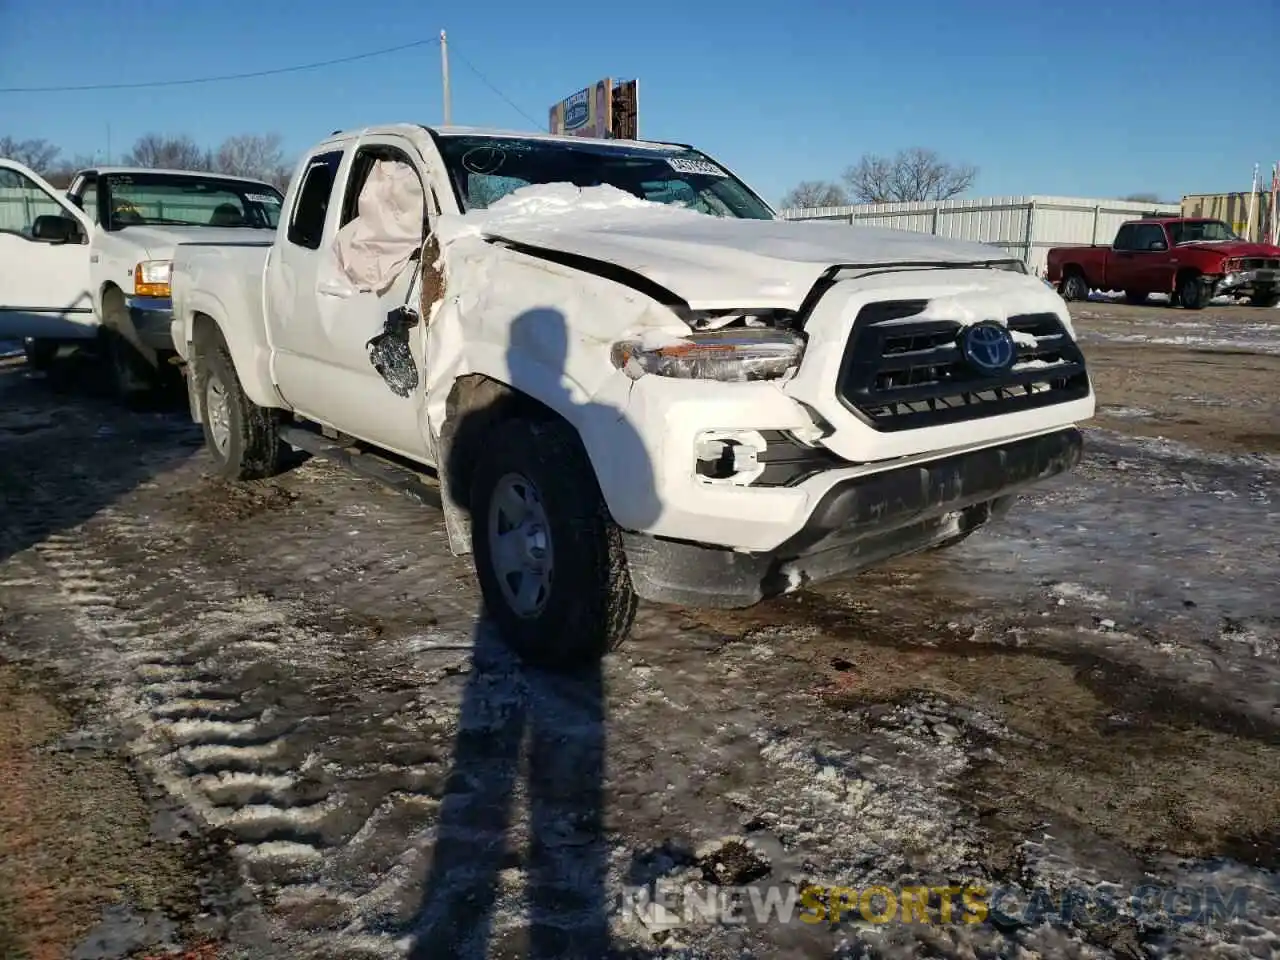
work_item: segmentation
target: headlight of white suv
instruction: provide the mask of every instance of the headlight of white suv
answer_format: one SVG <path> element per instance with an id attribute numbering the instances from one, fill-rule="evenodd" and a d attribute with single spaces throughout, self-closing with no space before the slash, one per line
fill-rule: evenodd
<path id="1" fill-rule="evenodd" d="M 747 381 L 779 378 L 798 366 L 803 355 L 805 341 L 797 334 L 786 330 L 748 328 L 744 329 L 725 329 L 674 336 L 651 335 L 641 339 L 615 343 L 611 352 L 612 362 L 634 380 L 646 374 L 689 379 L 709 379 L 723 381 Z"/>
<path id="2" fill-rule="evenodd" d="M 138 296 L 160 297 L 165 298 L 170 296 L 170 287 L 172 264 L 172 260 L 151 260 L 137 263 L 134 270 L 134 293 Z"/>

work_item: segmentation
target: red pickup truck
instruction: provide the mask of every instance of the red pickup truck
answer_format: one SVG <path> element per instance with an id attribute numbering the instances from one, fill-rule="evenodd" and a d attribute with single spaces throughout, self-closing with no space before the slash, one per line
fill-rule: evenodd
<path id="1" fill-rule="evenodd" d="M 1280 247 L 1241 240 L 1220 220 L 1197 218 L 1154 217 L 1123 223 L 1110 247 L 1089 246 L 1052 247 L 1047 253 L 1047 278 L 1066 300 L 1086 300 L 1091 290 L 1122 290 L 1130 303 L 1144 303 L 1151 293 L 1169 293 L 1172 305 L 1201 310 L 1216 295 L 1247 296 L 1254 306 L 1274 306 L 1280 303 Z"/>

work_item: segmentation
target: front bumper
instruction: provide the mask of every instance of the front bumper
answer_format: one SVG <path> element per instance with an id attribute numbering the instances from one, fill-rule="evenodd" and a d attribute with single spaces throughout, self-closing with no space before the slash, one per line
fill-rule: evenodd
<path id="1" fill-rule="evenodd" d="M 1214 287 L 1215 295 L 1273 290 L 1280 285 L 1280 269 L 1257 269 L 1255 270 L 1239 271 L 1226 274 L 1217 280 Z"/>
<path id="2" fill-rule="evenodd" d="M 169 351 L 174 349 L 170 326 L 173 319 L 172 299 L 166 298 L 133 296 L 126 298 L 126 305 L 129 311 L 130 320 L 140 342 L 153 349 Z"/>
<path id="3" fill-rule="evenodd" d="M 632 533 L 623 534 L 634 590 L 644 599 L 695 606 L 729 608 L 750 606 L 763 599 L 835 577 L 854 574 L 889 560 L 952 540 L 1006 510 L 1018 492 L 1073 468 L 1080 461 L 1084 447 L 1080 429 L 1072 428 L 839 481 L 817 501 L 802 528 L 772 551 L 742 552 Z"/>

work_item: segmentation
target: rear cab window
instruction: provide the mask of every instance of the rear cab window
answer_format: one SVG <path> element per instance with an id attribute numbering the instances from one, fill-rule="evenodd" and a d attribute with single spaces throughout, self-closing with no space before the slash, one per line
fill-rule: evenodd
<path id="1" fill-rule="evenodd" d="M 189 175 L 155 172 L 131 172 L 122 174 L 108 173 L 99 178 L 97 190 L 102 197 L 102 212 L 107 230 L 118 230 L 137 225 L 172 225 L 189 226 L 274 228 L 278 222 L 283 198 L 275 189 L 264 184 L 238 181 L 212 175 Z"/>
<path id="2" fill-rule="evenodd" d="M 322 242 L 329 209 L 344 154 L 341 148 L 314 155 L 306 165 L 290 217 L 287 239 L 293 245 L 313 250 L 319 249 Z"/>

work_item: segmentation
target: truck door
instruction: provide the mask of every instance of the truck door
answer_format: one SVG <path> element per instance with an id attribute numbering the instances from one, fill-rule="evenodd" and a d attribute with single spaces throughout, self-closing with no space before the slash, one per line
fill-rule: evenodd
<path id="1" fill-rule="evenodd" d="M 408 457 L 424 458 L 428 451 L 427 439 L 419 423 L 420 391 L 404 398 L 395 394 L 372 366 L 366 344 L 380 332 L 389 313 L 406 302 L 417 262 L 409 263 L 386 290 L 362 292 L 341 277 L 336 268 L 334 242 L 338 231 L 358 216 L 358 196 L 375 161 L 388 159 L 408 163 L 421 179 L 421 165 L 411 159 L 417 153 L 410 143 L 391 136 L 366 137 L 342 149 L 314 156 L 303 172 L 283 240 L 274 248 L 267 272 L 268 319 L 277 385 L 288 402 L 304 415 Z M 411 350 L 421 375 L 423 337 L 411 336 Z"/>
<path id="2" fill-rule="evenodd" d="M 96 336 L 98 326 L 94 315 L 90 277 L 90 239 L 93 227 L 89 218 L 33 171 L 15 161 L 0 159 L 0 340 L 18 340 L 28 337 L 55 340 L 89 339 Z"/>
<path id="3" fill-rule="evenodd" d="M 1106 280 L 1109 287 L 1135 293 L 1167 292 L 1171 287 L 1167 241 L 1162 227 L 1156 223 L 1132 223 L 1121 226 L 1114 241 Z"/>

